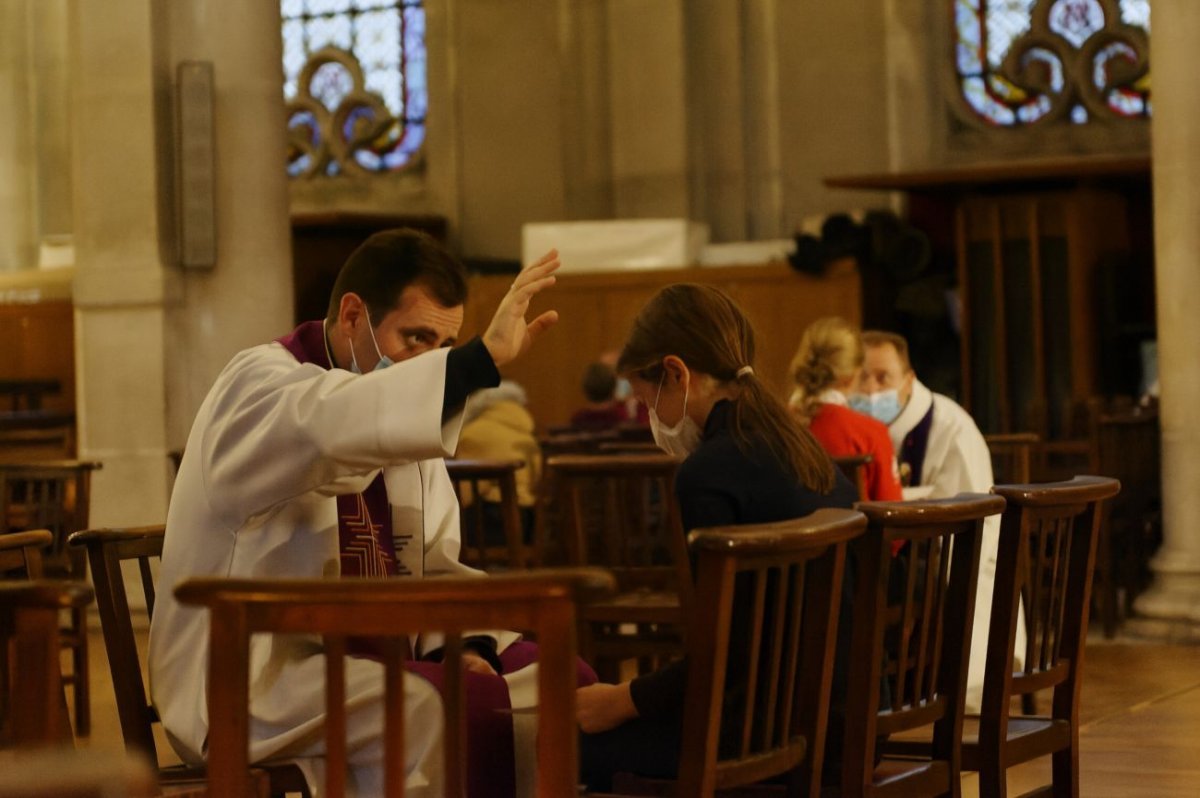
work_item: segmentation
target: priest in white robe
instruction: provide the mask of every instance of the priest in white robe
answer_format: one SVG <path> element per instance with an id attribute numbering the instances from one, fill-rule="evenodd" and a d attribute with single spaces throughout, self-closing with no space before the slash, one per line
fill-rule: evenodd
<path id="1" fill-rule="evenodd" d="M 170 741 L 185 763 L 204 762 L 208 730 L 206 698 L 208 627 L 207 611 L 180 605 L 172 594 L 177 583 L 195 576 L 330 578 L 353 575 L 419 577 L 426 575 L 477 573 L 459 563 L 458 503 L 441 458 L 454 453 L 468 394 L 499 383 L 498 366 L 518 356 L 557 318 L 553 310 L 525 323 L 530 298 L 553 282 L 559 260 L 553 251 L 518 275 L 483 337 L 454 348 L 462 320 L 467 281 L 463 266 L 429 237 L 407 230 L 374 235 L 347 260 L 335 286 L 327 319 L 303 324 L 287 337 L 241 352 L 225 367 L 201 406 L 188 439 L 170 504 L 149 651 L 150 692 Z M 324 661 L 316 646 L 294 638 L 256 636 L 251 645 L 251 760 L 295 759 L 315 788 L 321 773 Z M 381 795 L 382 665 L 354 656 L 346 661 L 352 795 Z M 411 673 L 405 675 L 407 795 L 421 797 L 442 795 L 441 703 L 431 682 Z M 464 657 L 470 671 L 491 675 L 504 668 L 514 706 L 520 692 L 535 693 L 528 674 L 512 673 L 501 662 L 517 635 L 495 630 L 470 637 Z M 436 659 L 440 639 L 417 640 L 415 656 Z M 518 763 L 514 779 L 528 779 Z"/>
<path id="2" fill-rule="evenodd" d="M 906 339 L 893 333 L 866 331 L 862 334 L 865 357 L 859 389 L 868 397 L 864 409 L 886 424 L 898 459 L 905 498 L 950 498 L 961 492 L 989 493 L 994 483 L 990 453 L 979 429 L 967 411 L 948 397 L 933 392 L 917 379 L 910 364 Z M 978 713 L 981 703 L 999 537 L 999 515 L 985 520 L 972 635 L 966 702 L 967 712 Z M 1016 664 L 1022 662 L 1026 636 L 1023 615 L 1019 613 L 1016 637 Z"/>

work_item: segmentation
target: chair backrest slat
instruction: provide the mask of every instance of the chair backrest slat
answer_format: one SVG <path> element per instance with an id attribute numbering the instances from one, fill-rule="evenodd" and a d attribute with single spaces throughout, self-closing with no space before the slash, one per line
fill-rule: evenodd
<path id="1" fill-rule="evenodd" d="M 46 575 L 56 578 L 83 579 L 86 575 L 86 559 L 81 552 L 68 548 L 67 541 L 70 534 L 87 527 L 89 515 L 91 472 L 101 467 L 100 463 L 87 461 L 46 461 L 27 463 L 0 463 L 0 534 L 33 529 L 49 529 L 54 541 L 44 553 L 43 562 Z"/>

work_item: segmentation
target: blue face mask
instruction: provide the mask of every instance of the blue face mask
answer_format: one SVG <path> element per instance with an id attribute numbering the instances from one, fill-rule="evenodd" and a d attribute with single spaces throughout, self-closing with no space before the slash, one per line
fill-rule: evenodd
<path id="1" fill-rule="evenodd" d="M 393 365 L 395 361 L 382 353 L 378 346 L 371 323 L 368 309 L 364 306 L 364 311 L 372 341 L 378 355 L 379 359 L 372 371 L 378 371 Z M 350 340 L 352 358 L 351 371 L 357 374 L 363 374 L 359 366 L 358 366 L 354 349 L 354 343 L 352 337 Z"/>
<path id="2" fill-rule="evenodd" d="M 626 401 L 632 394 L 632 386 L 629 380 L 623 377 L 617 377 L 616 386 L 614 392 L 614 397 L 620 401 Z"/>
<path id="3" fill-rule="evenodd" d="M 853 394 L 847 398 L 848 404 L 852 409 L 870 416 L 887 425 L 891 424 L 900 414 L 902 409 L 896 388 L 869 394 Z"/>

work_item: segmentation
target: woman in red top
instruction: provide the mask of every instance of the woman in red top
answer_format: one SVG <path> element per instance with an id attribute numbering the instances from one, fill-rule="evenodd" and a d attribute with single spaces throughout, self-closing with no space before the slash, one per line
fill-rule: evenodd
<path id="1" fill-rule="evenodd" d="M 870 500 L 902 500 L 893 447 L 886 426 L 872 417 L 850 409 L 846 396 L 852 391 L 863 362 L 864 356 L 858 330 L 840 317 L 826 317 L 811 324 L 803 335 L 790 369 L 795 388 L 788 405 L 832 457 L 840 457 L 870 454 L 872 460 L 865 466 L 866 498 Z"/>

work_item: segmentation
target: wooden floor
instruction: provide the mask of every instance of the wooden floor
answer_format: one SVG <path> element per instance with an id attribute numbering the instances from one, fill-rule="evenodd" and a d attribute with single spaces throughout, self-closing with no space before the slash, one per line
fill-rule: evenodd
<path id="1" fill-rule="evenodd" d="M 1200 795 L 1200 647 L 1169 646 L 1121 641 L 1109 642 L 1091 639 L 1087 647 L 1080 736 L 1081 794 L 1084 798 L 1194 798 Z M 123 748 L 102 639 L 96 630 L 91 639 L 93 686 L 93 732 L 90 739 L 80 741 L 81 747 L 119 752 Z M 1017 795 L 1049 780 L 1049 760 L 1022 765 L 1010 771 L 1010 795 Z M 963 777 L 963 798 L 977 798 L 977 787 L 973 773 Z M 175 760 L 169 746 L 160 738 L 160 756 L 164 762 Z M 138 642 L 145 644 L 144 632 Z"/>

